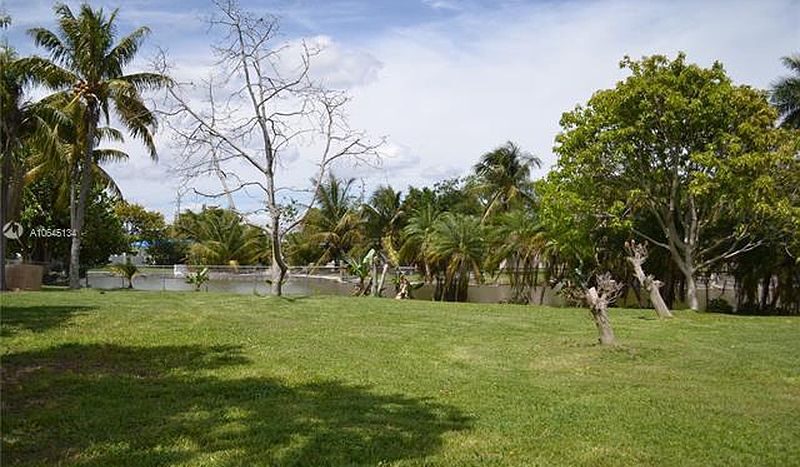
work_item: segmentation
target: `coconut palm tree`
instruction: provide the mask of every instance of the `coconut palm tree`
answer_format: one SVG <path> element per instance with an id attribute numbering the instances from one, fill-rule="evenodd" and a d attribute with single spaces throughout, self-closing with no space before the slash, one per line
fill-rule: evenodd
<path id="1" fill-rule="evenodd" d="M 161 74 L 151 73 L 124 74 L 123 69 L 133 60 L 149 31 L 146 27 L 138 28 L 115 44 L 117 9 L 107 16 L 103 9 L 95 10 L 87 4 L 82 5 L 77 16 L 65 4 L 56 4 L 55 9 L 59 31 L 53 32 L 44 28 L 35 28 L 28 30 L 36 44 L 49 51 L 50 59 L 32 57 L 25 60 L 42 76 L 45 84 L 64 96 L 69 102 L 85 106 L 81 128 L 83 135 L 79 140 L 86 146 L 74 175 L 70 196 L 71 228 L 79 233 L 83 227 L 86 206 L 93 181 L 94 152 L 101 115 L 108 123 L 112 108 L 116 117 L 132 136 L 142 141 L 153 159 L 157 157 L 153 136 L 156 126 L 156 118 L 144 102 L 141 95 L 144 90 L 160 88 L 169 84 L 169 79 Z M 72 238 L 70 254 L 70 288 L 78 288 L 81 238 L 80 234 Z"/>
<path id="2" fill-rule="evenodd" d="M 69 104 L 58 98 L 58 94 L 54 99 L 46 99 L 47 103 L 57 109 L 64 109 L 59 112 L 61 120 L 50 127 L 50 143 L 40 148 L 30 159 L 30 168 L 25 174 L 25 181 L 30 182 L 45 176 L 49 176 L 59 183 L 60 192 L 57 199 L 59 203 L 66 203 L 70 201 L 72 181 L 78 170 L 86 147 L 82 140 L 85 135 L 81 125 L 85 120 L 82 115 L 87 109 L 80 103 Z M 120 143 L 124 142 L 124 136 L 119 130 L 109 127 L 98 127 L 95 135 L 96 139 L 92 156 L 91 166 L 92 180 L 121 199 L 121 191 L 111 176 L 102 166 L 109 162 L 128 161 L 129 154 L 117 149 L 96 147 L 105 141 Z"/>
<path id="3" fill-rule="evenodd" d="M 327 181 L 321 184 L 318 191 L 317 204 L 314 209 L 310 210 L 305 220 L 303 227 L 308 234 L 307 240 L 321 246 L 322 254 L 317 260 L 318 265 L 333 261 L 336 266 L 340 266 L 345 261 L 346 255 L 363 237 L 362 229 L 363 219 L 355 209 L 355 199 L 350 193 L 354 179 L 339 180 L 334 174 L 330 173 Z"/>
<path id="4" fill-rule="evenodd" d="M 476 217 L 457 214 L 445 213 L 435 222 L 433 235 L 428 254 L 432 261 L 441 262 L 445 273 L 442 293 L 439 297 L 443 300 L 467 301 L 467 292 L 471 271 L 479 281 L 481 277 L 480 267 L 484 260 L 485 248 L 485 241 L 483 227 Z"/>
<path id="5" fill-rule="evenodd" d="M 433 202 L 428 202 L 423 205 L 412 212 L 405 227 L 402 231 L 404 240 L 399 253 L 401 258 L 414 264 L 423 271 L 425 282 L 431 281 L 433 276 L 432 263 L 429 257 L 430 249 L 433 239 L 435 223 L 440 213 L 435 207 Z"/>
<path id="6" fill-rule="evenodd" d="M 772 103 L 779 111 L 782 121 L 781 125 L 788 128 L 800 129 L 800 54 L 795 54 L 781 58 L 783 63 L 792 73 L 792 76 L 783 77 L 773 85 L 770 98 Z"/>
<path id="7" fill-rule="evenodd" d="M 497 211 L 507 212 L 513 202 L 521 199 L 532 201 L 532 184 L 530 180 L 530 168 L 541 166 L 541 161 L 534 156 L 521 150 L 517 145 L 509 141 L 503 145 L 483 155 L 473 169 L 476 177 L 475 189 L 485 198 L 486 202 L 483 219 L 487 219 L 489 215 Z"/>

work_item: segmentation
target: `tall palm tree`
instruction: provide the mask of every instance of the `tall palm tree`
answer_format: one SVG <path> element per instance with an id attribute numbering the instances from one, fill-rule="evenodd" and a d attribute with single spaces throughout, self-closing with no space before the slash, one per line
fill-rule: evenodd
<path id="1" fill-rule="evenodd" d="M 321 246 L 322 254 L 317 260 L 317 264 L 323 264 L 332 260 L 337 267 L 343 264 L 346 255 L 362 238 L 363 219 L 355 209 L 355 199 L 350 193 L 355 179 L 340 180 L 331 172 L 327 181 L 321 184 L 319 189 L 316 207 L 308 212 L 303 228 L 308 232 L 307 240 Z"/>
<path id="2" fill-rule="evenodd" d="M 783 77 L 774 84 L 771 91 L 771 102 L 779 111 L 782 121 L 781 125 L 788 128 L 800 129 L 800 54 L 795 54 L 781 58 L 783 63 L 793 74 L 792 76 Z"/>
<path id="3" fill-rule="evenodd" d="M 541 166 L 541 161 L 533 155 L 523 151 L 511 141 L 483 155 L 480 160 L 474 167 L 477 182 L 475 189 L 485 197 L 486 203 L 483 219 L 487 219 L 489 215 L 499 210 L 504 212 L 509 210 L 512 202 L 522 199 L 532 201 L 532 184 L 530 180 L 530 170 Z"/>
<path id="4" fill-rule="evenodd" d="M 93 180 L 94 150 L 98 140 L 97 134 L 101 115 L 108 123 L 112 107 L 117 118 L 133 137 L 142 140 L 152 159 L 158 158 L 152 135 L 156 128 L 156 118 L 144 103 L 141 94 L 145 90 L 163 87 L 169 84 L 169 79 L 161 74 L 151 73 L 124 74 L 123 69 L 132 61 L 150 30 L 145 27 L 138 28 L 115 44 L 117 9 L 107 17 L 102 9 L 94 10 L 87 4 L 82 5 L 77 16 L 65 4 L 56 4 L 55 9 L 59 31 L 53 32 L 44 28 L 35 28 L 28 30 L 36 44 L 49 51 L 50 59 L 35 57 L 27 59 L 30 65 L 39 71 L 46 84 L 73 103 L 85 105 L 81 127 L 83 135 L 79 140 L 85 147 L 80 162 L 75 169 L 70 195 L 71 228 L 79 234 L 72 238 L 70 254 L 70 288 L 78 288 L 81 238 L 87 202 Z"/>
<path id="5" fill-rule="evenodd" d="M 429 248 L 429 255 L 432 260 L 442 263 L 445 270 L 444 289 L 440 297 L 444 300 L 467 301 L 467 292 L 471 271 L 477 279 L 481 278 L 481 265 L 484 259 L 485 249 L 485 243 L 483 227 L 477 217 L 449 213 L 445 213 L 435 223 L 432 241 Z"/>

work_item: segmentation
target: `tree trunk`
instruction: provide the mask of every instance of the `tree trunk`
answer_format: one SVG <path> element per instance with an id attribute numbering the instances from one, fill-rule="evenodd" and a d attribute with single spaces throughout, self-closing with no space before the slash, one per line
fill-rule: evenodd
<path id="1" fill-rule="evenodd" d="M 378 296 L 382 296 L 382 291 L 384 287 L 385 281 L 385 279 L 389 266 L 387 263 L 384 263 L 383 267 L 378 286 Z"/>
<path id="2" fill-rule="evenodd" d="M 77 177 L 73 177 L 72 183 L 78 183 L 77 200 L 75 196 L 75 187 L 71 187 L 70 207 L 72 236 L 71 240 L 70 257 L 69 284 L 71 289 L 80 289 L 80 254 L 82 230 L 84 225 L 85 215 L 88 200 L 92 185 L 92 169 L 96 127 L 99 116 L 96 104 L 89 102 L 87 106 L 85 117 L 86 121 L 85 144 L 86 148 L 77 171 Z"/>
<path id="3" fill-rule="evenodd" d="M 661 283 L 650 276 L 645 275 L 642 266 L 642 262 L 638 258 L 630 257 L 628 259 L 633 266 L 635 275 L 639 282 L 649 293 L 651 303 L 652 303 L 659 318 L 671 318 L 673 315 L 667 307 L 661 295 L 660 290 Z"/>
<path id="4" fill-rule="evenodd" d="M 371 281 L 372 285 L 371 290 L 371 296 L 375 297 L 378 296 L 378 280 L 377 263 L 377 259 L 373 257 L 371 268 L 372 266 Z"/>
<path id="5" fill-rule="evenodd" d="M 281 242 L 279 230 L 280 226 L 280 221 L 279 217 L 273 214 L 272 218 L 271 233 L 271 247 L 272 253 L 271 276 L 272 281 L 271 286 L 271 293 L 275 296 L 282 296 L 282 286 L 288 269 L 283 260 L 281 248 Z"/>
<path id="6" fill-rule="evenodd" d="M 661 283 L 651 279 L 649 285 L 647 286 L 650 294 L 650 299 L 656 311 L 657 315 L 661 318 L 671 318 L 673 315 L 667 306 L 660 292 Z"/>
<path id="7" fill-rule="evenodd" d="M 615 338 L 613 330 L 611 326 L 606 307 L 602 307 L 597 309 L 592 308 L 592 312 L 599 334 L 599 342 L 603 345 L 615 345 Z"/>
<path id="8" fill-rule="evenodd" d="M 595 287 L 591 287 L 586 293 L 586 299 L 590 308 L 590 312 L 598 330 L 600 344 L 605 345 L 613 345 L 615 341 L 614 333 L 608 316 L 607 309 L 608 305 L 605 299 L 599 295 Z"/>
<path id="9" fill-rule="evenodd" d="M 4 229 L 8 220 L 6 214 L 9 209 L 8 202 L 8 191 L 10 160 L 10 154 L 7 150 L 3 156 L 2 168 L 0 168 L 0 229 Z M 0 292 L 5 291 L 6 289 L 5 267 L 7 244 L 7 240 L 3 232 L 0 232 Z"/>
<path id="10" fill-rule="evenodd" d="M 91 165 L 91 152 L 84 159 L 80 177 L 79 193 L 74 207 L 71 211 L 74 213 L 71 217 L 71 227 L 73 234 L 71 239 L 69 280 L 71 289 L 80 289 L 80 253 L 85 214 L 92 182 Z"/>
<path id="11" fill-rule="evenodd" d="M 695 311 L 699 311 L 699 306 L 698 293 L 697 288 L 696 281 L 693 274 L 689 273 L 684 273 L 685 277 L 686 285 L 686 299 L 687 303 L 691 309 Z"/>

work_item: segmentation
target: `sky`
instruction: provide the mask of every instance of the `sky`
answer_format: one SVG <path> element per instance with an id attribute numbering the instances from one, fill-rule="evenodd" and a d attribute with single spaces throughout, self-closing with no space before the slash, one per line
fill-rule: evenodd
<path id="1" fill-rule="evenodd" d="M 240 3 L 245 10 L 278 16 L 282 27 L 279 41 L 305 40 L 324 46 L 311 71 L 331 87 L 346 90 L 352 98 L 348 110 L 350 125 L 386 142 L 381 149 L 381 163 L 375 166 L 345 164 L 335 167 L 338 175 L 358 178 L 357 186 L 366 192 L 385 183 L 400 189 L 431 184 L 442 179 L 466 174 L 482 154 L 510 140 L 539 157 L 544 165 L 533 174 L 540 178 L 556 161 L 552 149 L 562 113 L 586 102 L 596 90 L 612 87 L 627 74 L 617 66 L 622 57 L 685 52 L 689 61 L 706 66 L 720 60 L 735 82 L 765 89 L 785 72 L 779 57 L 800 51 L 800 0 L 724 1 L 526 1 L 414 0 L 392 1 L 249 1 Z M 119 33 L 124 34 L 144 24 L 152 31 L 131 71 L 142 71 L 160 48 L 166 51 L 176 74 L 185 78 L 206 76 L 214 61 L 209 48 L 219 37 L 205 23 L 216 7 L 209 1 L 134 0 L 115 2 L 92 1 L 93 7 L 119 8 Z M 107 166 L 127 199 L 173 217 L 179 189 L 182 209 L 225 202 L 204 199 L 183 187 L 177 174 L 181 152 L 163 124 L 157 137 L 159 162 L 152 162 L 137 142 L 124 143 L 131 160 Z M 32 26 L 55 27 L 51 3 L 35 0 L 3 0 L 0 5 L 12 18 L 12 27 L 5 33 L 9 42 L 23 54 L 38 53 L 25 31 Z M 306 186 L 316 154 L 305 147 L 287 151 L 279 176 L 281 186 Z M 256 192 L 237 194 L 237 208 L 255 213 L 260 205 Z M 219 182 L 207 179 L 188 182 L 203 191 L 217 191 Z M 238 166 L 242 178 L 257 179 L 257 174 Z"/>

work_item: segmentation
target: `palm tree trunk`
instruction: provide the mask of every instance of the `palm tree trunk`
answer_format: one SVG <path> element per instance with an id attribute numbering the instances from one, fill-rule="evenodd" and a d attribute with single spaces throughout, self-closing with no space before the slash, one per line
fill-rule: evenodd
<path id="1" fill-rule="evenodd" d="M 84 226 L 85 214 L 92 183 L 92 170 L 95 135 L 97 121 L 99 117 L 97 113 L 96 105 L 89 103 L 86 113 L 86 150 L 77 171 L 77 179 L 72 181 L 78 183 L 78 191 L 73 186 L 70 193 L 70 213 L 72 234 L 70 254 L 69 285 L 70 289 L 80 289 L 80 255 L 82 231 Z"/>
<path id="2" fill-rule="evenodd" d="M 8 182 L 10 163 L 10 154 L 6 151 L 3 155 L 2 169 L 0 169 L 0 229 L 4 228 L 7 221 L 8 201 Z M 5 263 L 6 258 L 7 240 L 4 234 L 0 231 L 0 291 L 6 290 Z"/>

